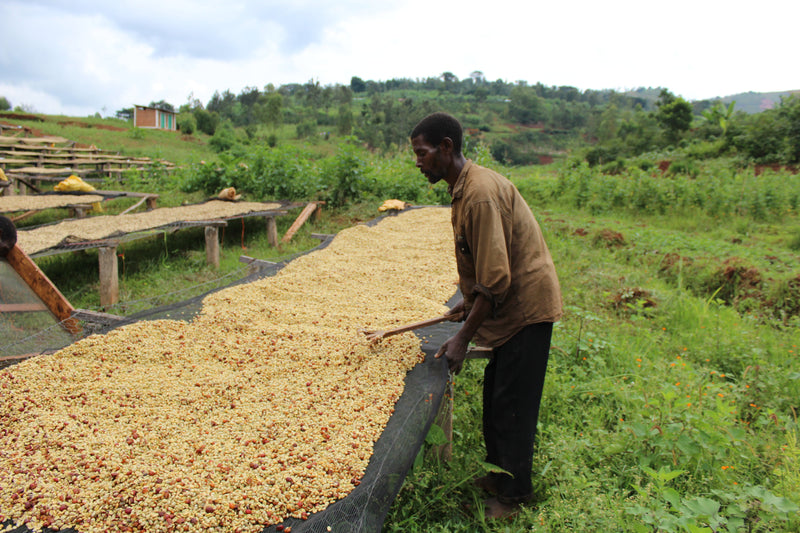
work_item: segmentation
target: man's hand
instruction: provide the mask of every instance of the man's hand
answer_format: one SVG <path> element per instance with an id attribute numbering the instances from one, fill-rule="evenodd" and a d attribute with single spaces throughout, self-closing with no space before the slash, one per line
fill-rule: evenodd
<path id="1" fill-rule="evenodd" d="M 449 321 L 454 322 L 458 322 L 462 321 L 466 318 L 464 309 L 465 305 L 463 300 L 461 300 L 448 311 L 445 315 Z"/>
<path id="2" fill-rule="evenodd" d="M 443 355 L 446 357 L 450 371 L 455 374 L 459 373 L 465 360 L 469 342 L 472 338 L 480 325 L 489 314 L 491 310 L 491 304 L 482 293 L 478 293 L 471 309 L 465 320 L 464 324 L 456 335 L 447 340 L 440 348 L 434 357 L 439 358 Z M 464 306 L 463 301 L 452 308 L 446 316 L 456 313 L 463 315 L 463 310 Z"/>
<path id="3" fill-rule="evenodd" d="M 447 361 L 450 372 L 457 375 L 461 370 L 466 357 L 469 341 L 463 341 L 458 334 L 446 341 L 435 354 L 435 358 L 440 358 L 443 354 Z"/>

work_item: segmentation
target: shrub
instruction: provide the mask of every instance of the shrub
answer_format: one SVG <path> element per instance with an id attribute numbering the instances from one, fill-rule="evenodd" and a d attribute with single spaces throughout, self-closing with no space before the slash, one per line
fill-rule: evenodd
<path id="1" fill-rule="evenodd" d="M 342 206 L 349 202 L 357 201 L 371 190 L 371 182 L 363 160 L 359 155 L 357 149 L 351 141 L 343 145 L 332 159 L 328 161 L 325 174 L 330 177 L 330 183 L 328 191 L 329 200 L 334 207 Z"/>
<path id="2" fill-rule="evenodd" d="M 232 148 L 236 143 L 236 137 L 233 128 L 229 122 L 225 122 L 222 126 L 217 128 L 213 136 L 209 141 L 209 145 L 218 153 L 226 151 Z"/>
<path id="3" fill-rule="evenodd" d="M 189 135 L 193 134 L 197 127 L 197 123 L 195 118 L 193 114 L 189 113 L 182 113 L 178 116 L 177 123 L 178 129 L 183 133 Z"/>

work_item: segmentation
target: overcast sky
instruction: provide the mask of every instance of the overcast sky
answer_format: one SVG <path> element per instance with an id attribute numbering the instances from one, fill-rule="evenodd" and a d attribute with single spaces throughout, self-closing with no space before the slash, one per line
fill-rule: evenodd
<path id="1" fill-rule="evenodd" d="M 411 0 L 0 0 L 0 96 L 37 112 L 81 116 L 93 114 L 113 115 L 116 110 L 163 99 L 178 107 L 192 95 L 206 104 L 216 90 L 239 94 L 244 87 L 318 81 L 321 85 L 348 84 L 352 76 L 378 81 L 400 78 L 423 79 L 452 71 L 460 80 L 479 70 L 489 80 L 538 82 L 550 86 L 571 85 L 581 90 L 665 87 L 690 101 L 750 91 L 765 92 L 800 89 L 797 32 L 800 4 L 797 0 L 763 0 L 748 2 L 722 2 L 718 0 L 547 0 L 462 0 L 458 2 Z"/>

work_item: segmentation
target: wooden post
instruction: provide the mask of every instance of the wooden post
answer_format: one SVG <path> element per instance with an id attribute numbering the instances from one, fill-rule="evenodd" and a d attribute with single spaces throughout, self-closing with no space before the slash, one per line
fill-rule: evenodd
<path id="1" fill-rule="evenodd" d="M 441 427 L 447 440 L 445 444 L 432 448 L 437 458 L 443 461 L 450 461 L 452 457 L 453 427 L 453 382 L 449 379 L 445 391 L 444 396 L 434 423 Z"/>
<path id="2" fill-rule="evenodd" d="M 98 249 L 100 289 L 100 303 L 103 308 L 109 307 L 119 301 L 118 262 L 117 255 L 117 246 L 111 247 L 102 247 Z"/>
<path id="3" fill-rule="evenodd" d="M 206 257 L 207 263 L 215 268 L 219 268 L 220 264 L 220 256 L 219 235 L 218 226 L 205 226 Z"/>
<path id="4" fill-rule="evenodd" d="M 434 423 L 443 429 L 447 442 L 446 444 L 432 448 L 437 457 L 441 460 L 449 462 L 452 458 L 453 427 L 454 391 L 453 382 L 448 380 L 444 396 Z M 492 349 L 479 346 L 473 346 L 468 349 L 466 360 L 475 359 L 486 359 L 491 357 Z"/>
<path id="5" fill-rule="evenodd" d="M 271 215 L 266 217 L 266 223 L 267 235 L 269 244 L 273 247 L 277 247 L 278 243 L 278 237 L 277 226 L 275 216 Z"/>

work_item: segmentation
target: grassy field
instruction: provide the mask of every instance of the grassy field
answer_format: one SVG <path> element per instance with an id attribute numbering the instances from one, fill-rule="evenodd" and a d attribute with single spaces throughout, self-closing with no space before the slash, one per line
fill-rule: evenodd
<path id="1" fill-rule="evenodd" d="M 800 229 L 797 176 L 777 175 L 756 179 L 751 170 L 735 171 L 719 161 L 698 178 L 649 174 L 634 170 L 610 177 L 580 167 L 502 169 L 516 182 L 542 225 L 560 276 L 566 313 L 555 329 L 534 460 L 536 501 L 509 522 L 487 523 L 480 513 L 481 496 L 468 481 L 484 471 L 480 422 L 482 361 L 470 361 L 455 381 L 454 458 L 443 464 L 425 450 L 393 505 L 383 529 L 388 532 L 562 531 L 701 532 L 800 531 L 800 448 L 797 425 L 800 391 Z M 306 224 L 288 246 L 269 247 L 262 221 L 234 222 L 223 231 L 222 264 L 218 272 L 205 265 L 203 232 L 192 230 L 123 246 L 120 266 L 121 305 L 109 312 L 125 313 L 179 299 L 244 273 L 239 254 L 268 259 L 287 257 L 318 244 L 310 233 L 332 233 L 376 215 L 381 198 L 375 195 L 339 208 L 326 208 L 320 218 Z M 39 264 L 76 307 L 97 307 L 96 254 L 89 252 L 43 258 Z M 162 194 L 175 204 L 189 197 L 167 187 Z M 400 163 L 369 161 L 380 172 Z M 278 220 L 281 235 L 295 217 Z M 190 163 L 193 157 L 186 153 L 175 158 Z"/>

